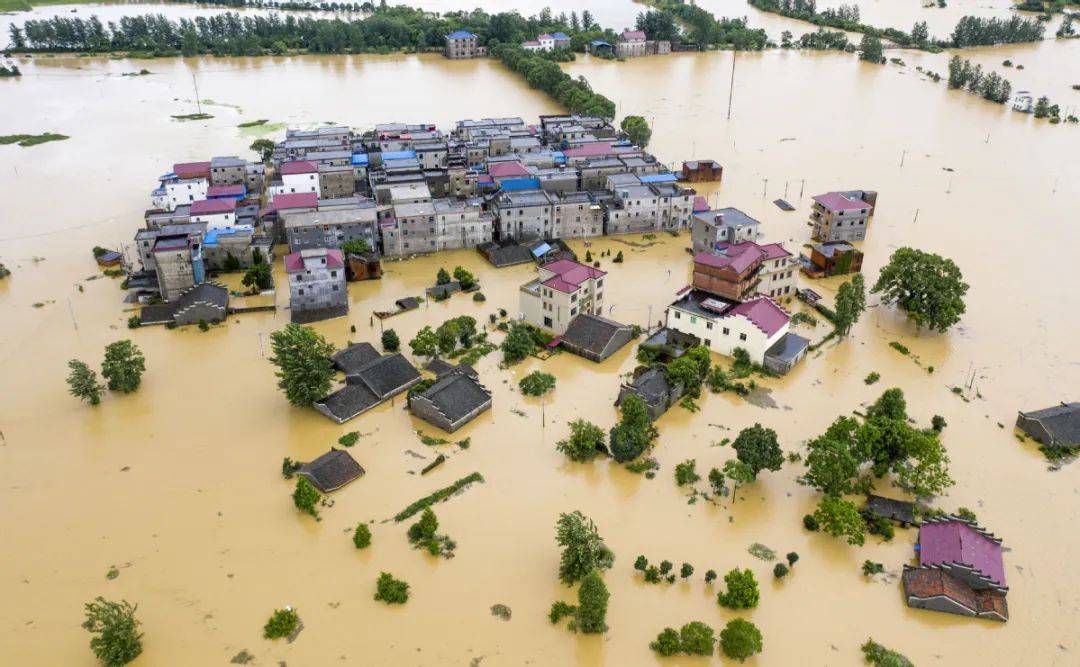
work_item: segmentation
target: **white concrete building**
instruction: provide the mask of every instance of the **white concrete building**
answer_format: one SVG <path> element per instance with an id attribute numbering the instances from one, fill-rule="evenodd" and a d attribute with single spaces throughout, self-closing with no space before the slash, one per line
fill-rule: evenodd
<path id="1" fill-rule="evenodd" d="M 680 294 L 678 299 L 669 306 L 666 313 L 666 324 L 668 328 L 698 338 L 704 346 L 719 354 L 730 357 L 737 346 L 747 350 L 753 363 L 765 364 L 766 352 L 787 335 L 789 326 L 789 315 L 773 301 L 764 297 L 757 297 L 741 303 L 689 287 Z"/>
<path id="2" fill-rule="evenodd" d="M 571 321 L 579 314 L 601 315 L 603 304 L 603 285 L 605 272 L 567 259 L 563 259 L 540 266 L 538 278 L 520 287 L 520 318 L 526 322 L 561 335 L 565 332 Z"/>
<path id="3" fill-rule="evenodd" d="M 527 190 L 502 194 L 497 201 L 497 210 L 502 238 L 521 241 L 547 237 L 551 235 L 553 216 L 553 207 L 548 193 L 538 190 Z"/>
<path id="4" fill-rule="evenodd" d="M 205 223 L 208 230 L 219 229 L 232 229 L 236 224 L 236 199 L 217 199 L 207 200 L 194 201 L 190 207 L 190 223 Z"/>
<path id="5" fill-rule="evenodd" d="M 152 204 L 155 209 L 173 211 L 180 205 L 190 204 L 196 201 L 206 199 L 209 186 L 208 180 L 204 178 L 183 179 L 179 178 L 163 178 L 159 187 L 152 192 Z"/>
<path id="6" fill-rule="evenodd" d="M 1013 110 L 1026 113 L 1033 112 L 1035 100 L 1033 93 L 1023 90 L 1015 93 L 1011 102 Z"/>
<path id="7" fill-rule="evenodd" d="M 278 171 L 282 182 L 270 185 L 269 192 L 271 197 L 280 194 L 315 193 L 320 195 L 320 185 L 318 165 L 308 161 L 299 161 L 283 163 Z"/>

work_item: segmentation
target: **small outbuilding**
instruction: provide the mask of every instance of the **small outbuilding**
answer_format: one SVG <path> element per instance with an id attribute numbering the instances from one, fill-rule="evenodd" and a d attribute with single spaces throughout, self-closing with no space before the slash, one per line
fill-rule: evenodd
<path id="1" fill-rule="evenodd" d="M 617 401 L 616 406 L 621 405 L 624 398 L 628 393 L 637 394 L 644 402 L 651 420 L 656 420 L 681 398 L 684 388 L 679 384 L 669 382 L 663 367 L 653 366 L 636 375 L 632 382 L 622 385 Z"/>
<path id="2" fill-rule="evenodd" d="M 723 167 L 716 161 L 711 159 L 701 159 L 703 160 L 683 161 L 682 168 L 679 180 L 690 182 L 714 182 L 722 180 Z"/>
<path id="3" fill-rule="evenodd" d="M 632 327 L 596 315 L 582 314 L 575 317 L 561 337 L 560 345 L 575 354 L 595 362 L 602 362 L 632 340 Z"/>
<path id="4" fill-rule="evenodd" d="M 421 381 L 421 376 L 412 364 L 400 353 L 380 357 L 369 362 L 354 372 L 347 374 L 345 386 L 326 397 L 314 403 L 314 408 L 339 424 L 349 420 L 405 391 L 415 384 Z"/>
<path id="5" fill-rule="evenodd" d="M 435 358 L 425 366 L 425 370 L 434 375 L 439 379 L 450 373 L 457 372 L 464 372 L 476 377 L 477 373 L 473 368 L 465 364 L 452 364 L 440 358 Z"/>
<path id="6" fill-rule="evenodd" d="M 1015 426 L 1048 449 L 1080 448 L 1080 402 L 1066 403 L 1062 402 L 1060 405 L 1031 412 L 1019 412 Z"/>
<path id="7" fill-rule="evenodd" d="M 408 401 L 410 410 L 414 415 L 447 432 L 453 432 L 491 407 L 491 392 L 479 382 L 477 378 L 467 372 L 455 370 L 442 376 L 426 389 L 410 394 Z"/>
<path id="8" fill-rule="evenodd" d="M 894 521 L 905 527 L 912 525 L 916 522 L 914 512 L 914 503 L 875 495 L 868 495 L 864 510 L 876 517 Z"/>
<path id="9" fill-rule="evenodd" d="M 789 332 L 778 340 L 765 352 L 764 365 L 773 372 L 783 375 L 789 372 L 805 355 L 809 346 L 809 341 L 805 337 Z"/>
<path id="10" fill-rule="evenodd" d="M 344 349 L 339 351 L 332 356 L 332 361 L 336 369 L 348 374 L 357 373 L 371 362 L 382 356 L 371 343 L 363 342 L 351 345 Z"/>
<path id="11" fill-rule="evenodd" d="M 327 452 L 309 463 L 302 465 L 297 474 L 305 478 L 322 493 L 328 493 L 336 490 L 364 475 L 365 471 L 347 451 L 332 448 Z"/>
<path id="12" fill-rule="evenodd" d="M 381 260 L 377 254 L 373 253 L 355 254 L 350 253 L 346 257 L 347 279 L 350 281 L 359 281 L 377 279 L 382 278 L 382 271 Z"/>

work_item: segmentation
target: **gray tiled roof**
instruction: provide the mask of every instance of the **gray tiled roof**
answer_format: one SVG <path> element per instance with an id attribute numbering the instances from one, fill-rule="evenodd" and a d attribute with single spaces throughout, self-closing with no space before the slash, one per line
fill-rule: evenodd
<path id="1" fill-rule="evenodd" d="M 454 372 L 444 376 L 420 395 L 429 400 L 452 423 L 456 422 L 482 406 L 491 400 L 491 393 L 472 376 L 463 372 Z"/>
<path id="2" fill-rule="evenodd" d="M 572 348 L 576 348 L 604 358 L 613 353 L 628 342 L 630 330 L 627 326 L 599 316 L 586 314 L 576 316 L 562 336 L 562 343 Z"/>
<path id="3" fill-rule="evenodd" d="M 347 374 L 357 372 L 373 360 L 377 359 L 381 356 L 374 346 L 366 342 L 361 342 L 350 346 L 334 354 L 332 359 L 335 366 Z"/>
<path id="4" fill-rule="evenodd" d="M 303 465 L 297 473 L 306 478 L 320 491 L 324 493 L 333 491 L 362 476 L 366 472 L 347 451 L 332 448 L 331 450 L 312 461 Z"/>

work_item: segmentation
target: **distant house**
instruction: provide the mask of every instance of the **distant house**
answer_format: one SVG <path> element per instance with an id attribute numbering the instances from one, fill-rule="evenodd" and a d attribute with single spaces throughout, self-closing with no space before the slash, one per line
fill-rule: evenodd
<path id="1" fill-rule="evenodd" d="M 528 247 L 514 242 L 487 242 L 477 246 L 477 251 L 494 266 L 498 268 L 533 262 L 534 258 Z"/>
<path id="2" fill-rule="evenodd" d="M 686 161 L 682 162 L 682 168 L 680 176 L 680 180 L 691 182 L 717 182 L 722 180 L 723 167 L 716 160 L 706 159 L 702 160 Z"/>
<path id="3" fill-rule="evenodd" d="M 615 46 L 603 40 L 592 40 L 589 44 L 588 49 L 590 54 L 599 56 L 608 57 L 614 56 L 615 52 Z"/>
<path id="4" fill-rule="evenodd" d="M 917 550 L 919 563 L 917 567 L 905 566 L 902 578 L 903 586 L 908 605 L 917 608 L 1005 621 L 1009 618 L 1006 597 L 1008 590 L 1005 580 L 1001 540 L 977 526 L 957 517 L 931 518 L 920 526 Z"/>
<path id="5" fill-rule="evenodd" d="M 1022 90 L 1015 93 L 1011 102 L 1013 110 L 1026 113 L 1030 113 L 1034 110 L 1035 97 L 1030 91 Z"/>
<path id="6" fill-rule="evenodd" d="M 522 43 L 522 47 L 527 51 L 552 52 L 556 47 L 556 41 L 554 36 L 550 34 L 541 34 L 534 40 L 528 40 Z"/>
<path id="7" fill-rule="evenodd" d="M 422 380 L 420 374 L 403 355 L 397 353 L 377 358 L 356 369 L 352 369 L 346 376 L 345 386 L 324 398 L 314 402 L 314 408 L 339 424 L 351 419 L 405 391 Z"/>
<path id="8" fill-rule="evenodd" d="M 347 451 L 331 448 L 328 452 L 308 463 L 302 465 L 297 474 L 305 478 L 322 493 L 328 493 L 336 490 L 364 475 L 365 471 Z"/>
<path id="9" fill-rule="evenodd" d="M 816 278 L 860 272 L 864 254 L 849 243 L 842 241 L 811 245 L 810 256 L 801 256 L 802 272 L 811 277 Z"/>
<path id="10" fill-rule="evenodd" d="M 671 383 L 667 378 L 664 368 L 659 366 L 654 366 L 636 374 L 631 382 L 621 386 L 619 395 L 616 401 L 616 406 L 620 405 L 628 393 L 636 394 L 644 401 L 650 420 L 656 420 L 662 415 L 682 397 L 684 389 L 679 383 Z"/>
<path id="11" fill-rule="evenodd" d="M 560 339 L 560 346 L 578 355 L 595 362 L 604 361 L 632 340 L 632 327 L 596 315 L 588 314 L 579 314 L 570 324 Z"/>
<path id="12" fill-rule="evenodd" d="M 570 48 L 571 44 L 571 38 L 563 32 L 556 32 L 551 35 L 554 43 L 554 48 Z"/>
<path id="13" fill-rule="evenodd" d="M 303 250 L 286 255 L 284 262 L 289 281 L 291 321 L 305 323 L 342 316 L 348 314 L 348 296 L 346 288 L 344 261 L 341 251 L 336 249 L 318 248 Z"/>
<path id="14" fill-rule="evenodd" d="M 694 252 L 711 252 L 717 244 L 722 242 L 737 243 L 744 241 L 757 241 L 760 236 L 760 222 L 735 207 L 728 207 L 720 209 L 694 212 L 691 230 L 691 239 Z"/>
<path id="15" fill-rule="evenodd" d="M 463 30 L 458 30 L 447 35 L 445 39 L 444 56 L 449 59 L 466 59 L 479 57 L 486 55 L 487 47 L 480 46 L 478 36 L 470 32 Z"/>
<path id="16" fill-rule="evenodd" d="M 841 241 L 852 242 L 864 240 L 869 222 L 874 212 L 877 193 L 872 191 L 854 190 L 846 191 L 830 192 L 812 197 L 814 202 L 809 219 L 813 226 L 813 237 L 821 241 L 828 242 Z"/>
<path id="17" fill-rule="evenodd" d="M 1080 402 L 1066 403 L 1062 402 L 1060 405 L 1036 411 L 1019 413 L 1016 424 L 1018 428 L 1048 449 L 1073 448 L 1080 447 Z"/>
<path id="18" fill-rule="evenodd" d="M 625 30 L 619 37 L 616 44 L 615 53 L 617 57 L 624 58 L 644 56 L 647 55 L 647 36 L 645 32 L 640 30 Z"/>
<path id="19" fill-rule="evenodd" d="M 453 432 L 491 407 L 491 392 L 478 381 L 474 375 L 462 369 L 446 372 L 429 387 L 419 392 L 410 394 L 408 401 L 410 410 L 414 415 L 447 432 Z"/>
<path id="20" fill-rule="evenodd" d="M 868 495 L 864 510 L 875 517 L 894 521 L 905 527 L 912 525 L 916 522 L 913 503 L 875 495 Z"/>
<path id="21" fill-rule="evenodd" d="M 565 333 L 572 320 L 580 314 L 602 314 L 604 271 L 567 259 L 562 259 L 539 266 L 537 278 L 520 287 L 520 313 L 523 320 L 538 327 L 553 331 L 557 334 Z"/>

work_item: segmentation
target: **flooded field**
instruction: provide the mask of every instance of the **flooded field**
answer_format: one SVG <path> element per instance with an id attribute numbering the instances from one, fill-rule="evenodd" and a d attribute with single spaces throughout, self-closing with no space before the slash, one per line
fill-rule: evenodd
<path id="1" fill-rule="evenodd" d="M 684 55 L 614 64 L 584 58 L 565 67 L 619 103 L 619 115 L 641 113 L 654 123 L 653 149 L 665 162 L 711 156 L 725 165 L 724 184 L 704 192 L 717 204 L 736 206 L 762 220 L 767 238 L 797 250 L 808 238 L 808 197 L 824 190 L 853 187 L 879 190 L 879 209 L 864 247 L 871 282 L 893 249 L 907 244 L 953 257 L 971 286 L 966 317 L 949 335 L 918 333 L 890 308 L 871 307 L 845 343 L 827 346 L 784 379 L 766 381 L 774 407 L 759 407 L 727 395 L 705 396 L 697 415 L 676 407 L 659 421 L 658 476 L 651 481 L 606 462 L 571 464 L 553 448 L 579 416 L 609 427 L 620 376 L 635 366 L 629 346 L 600 366 L 567 354 L 500 371 L 496 352 L 479 362 L 480 379 L 495 393 L 493 409 L 451 438 L 471 438 L 471 448 L 426 447 L 414 430 L 439 436 L 393 402 L 340 427 L 313 411 L 291 408 L 275 387 L 267 336 L 288 320 L 288 311 L 235 317 L 208 332 L 148 328 L 129 333 L 118 284 L 97 275 L 89 248 L 130 240 L 162 167 L 215 154 L 244 154 L 252 138 L 235 125 L 258 117 L 292 125 L 334 121 L 364 127 L 383 120 L 451 122 L 457 118 L 554 113 L 554 104 L 493 62 L 419 57 L 318 57 L 141 61 L 47 58 L 21 62 L 25 77 L 0 82 L 0 95 L 13 111 L 0 116 L 0 134 L 56 131 L 73 139 L 29 148 L 0 146 L 0 260 L 15 272 L 0 283 L 0 533 L 0 590 L 11 603 L 0 610 L 3 663 L 94 665 L 82 628 L 82 604 L 97 595 L 137 602 L 146 635 L 141 665 L 223 664 L 244 648 L 261 664 L 483 665 L 661 665 L 646 646 L 661 629 L 698 619 L 718 628 L 732 617 L 700 579 L 705 570 L 751 567 L 762 583 L 762 604 L 747 615 L 765 634 L 759 665 L 859 665 L 858 645 L 870 635 L 920 664 L 1076 664 L 1080 577 L 1069 558 L 1080 546 L 1080 466 L 1050 472 L 1040 452 L 1012 436 L 1015 411 L 1076 399 L 1080 365 L 1072 340 L 1080 311 L 1075 272 L 1080 135 L 1075 127 L 1053 127 L 921 79 L 910 69 L 865 65 L 849 55 L 778 53 L 738 55 L 732 116 L 726 120 L 732 54 Z M 800 465 L 766 475 L 720 507 L 688 501 L 672 479 L 674 464 L 694 456 L 699 471 L 722 465 L 734 452 L 712 445 L 757 421 L 776 430 L 788 452 L 892 385 L 905 389 L 911 414 L 923 425 L 940 413 L 956 485 L 940 505 L 969 507 L 1006 543 L 1012 619 L 1000 624 L 907 609 L 897 582 L 869 581 L 858 572 L 863 559 L 880 561 L 894 574 L 909 560 L 914 533 L 900 530 L 894 542 L 854 548 L 800 526 L 818 497 L 796 483 Z M 383 281 L 352 285 L 350 317 L 315 325 L 332 342 L 378 339 L 370 314 L 430 285 L 438 268 L 464 265 L 478 274 L 486 304 L 458 296 L 385 321 L 407 342 L 420 327 L 466 313 L 482 321 L 499 306 L 514 312 L 531 267 L 494 270 L 471 251 L 387 264 Z M 612 595 L 605 636 L 580 636 L 547 623 L 550 602 L 573 597 L 556 579 L 555 518 L 575 508 L 592 517 L 617 559 L 605 578 Z M 638 237 L 597 239 L 591 248 L 624 250 L 626 264 L 604 263 L 611 318 L 638 325 L 656 317 L 688 279 L 686 237 L 661 236 L 649 247 Z M 309 461 L 351 429 L 364 434 L 352 452 L 368 474 L 336 495 L 319 523 L 296 513 L 279 472 L 282 457 Z M 67 395 L 63 380 L 70 357 L 98 366 L 104 344 L 128 336 L 145 351 L 148 369 L 139 392 L 89 408 Z M 487 480 L 436 508 L 443 530 L 458 542 L 456 559 L 440 561 L 409 548 L 404 525 L 383 522 L 409 503 L 476 470 Z M 695 565 L 692 583 L 646 586 L 631 566 L 637 554 Z M 272 608 L 295 605 L 306 627 L 293 644 L 263 640 L 260 631 Z M 414 596 L 398 609 L 371 600 L 380 569 L 409 581 Z M 746 549 L 754 541 L 802 558 L 782 584 Z M 557 376 L 558 386 L 545 406 L 516 392 L 517 379 L 538 367 Z M 192 72 L 215 119 L 181 124 L 168 116 L 193 111 Z M 358 553 L 349 538 L 357 521 L 375 519 L 373 547 Z M 1063 56 L 1038 47 L 1025 56 L 1033 71 L 1050 71 Z M 968 402 L 950 392 L 974 369 L 977 385 Z M 448 463 L 420 478 L 437 450 L 446 450 Z M 910 347 L 922 366 L 887 346 L 894 339 Z M 497 602 L 514 610 L 508 623 L 489 614 Z M 769 202 L 785 196 L 798 210 L 784 214 Z M 831 300 L 836 281 L 812 284 Z M 883 376 L 872 388 L 862 382 L 871 370 Z M 152 76 L 120 77 L 146 67 Z"/>

